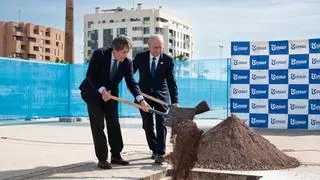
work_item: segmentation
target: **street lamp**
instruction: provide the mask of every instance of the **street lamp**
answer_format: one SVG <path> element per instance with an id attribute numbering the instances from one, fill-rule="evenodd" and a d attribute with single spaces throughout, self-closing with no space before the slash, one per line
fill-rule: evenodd
<path id="1" fill-rule="evenodd" d="M 220 44 L 218 47 L 220 48 L 220 61 L 219 59 L 220 63 L 220 67 L 219 72 L 220 70 L 219 76 L 219 80 L 221 80 L 221 75 L 222 77 L 221 73 L 223 72 L 222 69 L 223 68 L 222 65 L 223 64 L 222 61 L 223 63 L 222 58 L 222 51 L 224 47 L 224 46 Z"/>

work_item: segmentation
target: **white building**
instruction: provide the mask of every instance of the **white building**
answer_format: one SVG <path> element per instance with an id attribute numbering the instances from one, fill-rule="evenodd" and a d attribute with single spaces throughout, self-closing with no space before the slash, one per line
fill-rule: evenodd
<path id="1" fill-rule="evenodd" d="M 101 10 L 101 9 L 97 7 L 94 14 L 88 14 L 84 16 L 84 59 L 86 60 L 90 59 L 93 51 L 100 47 L 110 47 L 112 39 L 118 35 L 125 35 L 131 38 L 133 47 L 128 56 L 132 58 L 138 53 L 148 49 L 148 38 L 153 34 L 159 34 L 163 35 L 164 41 L 164 52 L 174 57 L 183 56 L 187 59 L 192 59 L 193 51 L 193 39 L 191 23 L 166 12 L 160 7 L 157 9 L 142 9 L 142 5 L 140 2 L 135 9 L 130 9 L 121 8 Z"/>

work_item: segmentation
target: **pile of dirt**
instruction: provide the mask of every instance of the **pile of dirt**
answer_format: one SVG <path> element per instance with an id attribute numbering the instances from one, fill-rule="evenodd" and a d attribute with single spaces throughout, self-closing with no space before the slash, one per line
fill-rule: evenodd
<path id="1" fill-rule="evenodd" d="M 230 170 L 270 170 L 298 167 L 300 164 L 295 158 L 287 156 L 286 154 L 282 152 L 267 140 L 256 132 L 235 116 L 231 116 L 213 128 L 203 134 L 200 141 L 198 151 L 198 160 L 195 166 L 202 168 Z"/>
<path id="2" fill-rule="evenodd" d="M 295 158 L 287 156 L 272 144 L 235 116 L 231 116 L 216 126 L 204 133 L 198 128 L 194 122 L 189 120 L 183 121 L 178 121 L 172 124 L 173 152 L 168 157 L 169 163 L 173 164 L 173 179 L 187 179 L 190 170 L 194 167 L 225 170 L 271 170 L 298 167 L 300 164 Z"/>
<path id="3" fill-rule="evenodd" d="M 171 137 L 174 145 L 172 153 L 168 156 L 169 161 L 173 166 L 173 179 L 187 179 L 190 171 L 194 166 L 197 159 L 197 154 L 199 143 L 200 138 L 203 131 L 197 128 L 196 123 L 191 120 L 187 120 L 185 121 L 177 121 L 172 123 L 172 133 L 173 137 Z"/>

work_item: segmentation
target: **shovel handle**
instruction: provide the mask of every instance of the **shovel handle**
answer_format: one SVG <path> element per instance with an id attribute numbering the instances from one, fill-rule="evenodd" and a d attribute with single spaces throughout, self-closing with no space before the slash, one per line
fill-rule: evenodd
<path id="1" fill-rule="evenodd" d="M 134 103 L 118 97 L 114 96 L 111 95 L 111 99 L 115 100 L 116 101 L 121 102 L 125 104 L 133 106 L 142 110 L 145 108 L 139 104 Z"/>
<path id="2" fill-rule="evenodd" d="M 158 103 L 167 107 L 169 106 L 169 104 L 159 99 L 155 98 L 154 97 L 144 93 L 142 93 L 142 96 L 151 100 Z"/>
<path id="3" fill-rule="evenodd" d="M 142 106 L 139 104 L 134 103 L 118 97 L 110 95 L 112 96 L 110 96 L 111 98 L 112 99 L 116 101 L 121 102 L 125 104 L 133 106 L 142 110 L 144 109 L 143 106 Z M 167 114 L 153 109 L 149 109 L 149 113 L 150 112 L 163 116 L 166 116 Z"/>

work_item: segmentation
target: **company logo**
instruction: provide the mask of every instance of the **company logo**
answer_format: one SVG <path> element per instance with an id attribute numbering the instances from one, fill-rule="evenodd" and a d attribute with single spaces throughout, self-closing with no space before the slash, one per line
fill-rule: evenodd
<path id="1" fill-rule="evenodd" d="M 235 45 L 233 47 L 233 51 L 247 51 L 248 49 L 249 48 L 245 46 L 241 46 Z"/>
<path id="2" fill-rule="evenodd" d="M 233 64 L 235 65 L 239 65 L 248 64 L 247 61 L 241 60 L 233 59 Z"/>
<path id="3" fill-rule="evenodd" d="M 320 64 L 320 59 L 315 58 L 311 58 L 311 63 L 314 64 Z"/>
<path id="4" fill-rule="evenodd" d="M 259 119 L 255 117 L 251 117 L 250 120 L 251 124 L 263 124 L 267 123 L 267 120 L 265 119 Z"/>
<path id="5" fill-rule="evenodd" d="M 245 75 L 233 74 L 233 79 L 236 80 L 244 80 L 248 79 L 248 75 Z"/>
<path id="6" fill-rule="evenodd" d="M 320 80 L 320 74 L 312 73 L 311 74 L 311 79 L 314 80 Z"/>
<path id="7" fill-rule="evenodd" d="M 290 88 L 290 94 L 293 95 L 303 95 L 307 94 L 307 90 L 301 90 L 292 88 L 291 90 Z"/>
<path id="8" fill-rule="evenodd" d="M 265 61 L 260 61 L 253 59 L 252 60 L 252 65 L 267 65 L 267 62 Z"/>
<path id="9" fill-rule="evenodd" d="M 305 109 L 308 107 L 305 105 L 300 105 L 294 104 L 290 104 L 290 109 L 292 110 L 296 110 L 297 109 L 298 110 Z"/>
<path id="10" fill-rule="evenodd" d="M 233 109 L 244 109 L 248 108 L 248 105 L 244 104 L 233 103 L 232 105 Z"/>
<path id="11" fill-rule="evenodd" d="M 252 74 L 252 80 L 258 80 L 265 79 L 268 77 L 266 75 L 262 75 Z"/>
<path id="12" fill-rule="evenodd" d="M 281 94 L 279 95 L 283 94 L 286 94 L 286 90 L 280 90 L 273 88 L 271 88 L 271 93 L 272 95 Z"/>
<path id="13" fill-rule="evenodd" d="M 272 65 L 279 65 L 286 64 L 287 61 L 283 60 L 278 60 L 272 59 L 271 62 Z"/>
<path id="14" fill-rule="evenodd" d="M 290 125 L 294 126 L 301 125 L 306 125 L 307 123 L 307 121 L 305 120 L 301 120 L 290 118 Z"/>
<path id="15" fill-rule="evenodd" d="M 244 94 L 248 93 L 248 90 L 246 90 L 234 88 L 233 90 L 233 94 Z"/>
<path id="16" fill-rule="evenodd" d="M 271 50 L 273 51 L 277 51 L 284 50 L 288 47 L 284 45 L 280 46 L 282 45 L 276 45 L 272 44 L 271 46 Z"/>
<path id="17" fill-rule="evenodd" d="M 284 80 L 288 77 L 285 75 L 281 75 L 271 74 L 271 79 L 274 80 Z"/>
<path id="18" fill-rule="evenodd" d="M 302 45 L 294 44 L 295 43 L 291 44 L 290 48 L 293 50 L 298 49 L 306 48 L 306 45 Z"/>
<path id="19" fill-rule="evenodd" d="M 299 60 L 292 58 L 291 61 L 291 65 L 304 65 L 308 63 L 308 61 L 306 60 Z"/>
<path id="20" fill-rule="evenodd" d="M 251 90 L 251 94 L 254 95 L 256 95 L 267 94 L 267 90 L 259 90 L 252 88 Z"/>
<path id="21" fill-rule="evenodd" d="M 250 43 L 248 42 L 231 42 L 232 52 L 231 50 L 231 55 L 249 55 L 250 53 Z"/>
<path id="22" fill-rule="evenodd" d="M 277 119 L 273 118 L 270 119 L 272 125 L 273 124 L 285 124 L 286 122 L 286 120 Z"/>
<path id="23" fill-rule="evenodd" d="M 259 109 L 266 108 L 266 105 L 262 105 L 254 103 L 251 104 L 252 109 Z"/>
<path id="24" fill-rule="evenodd" d="M 314 95 L 320 94 L 320 89 L 317 89 L 311 88 L 311 94 Z"/>
<path id="25" fill-rule="evenodd" d="M 310 121 L 311 125 L 316 126 L 320 126 L 320 121 L 318 119 L 318 121 L 315 119 L 311 119 Z"/>
<path id="26" fill-rule="evenodd" d="M 306 79 L 307 77 L 307 75 L 303 74 L 290 74 L 290 78 L 291 80 L 300 79 Z M 320 74 L 319 77 L 320 79 Z"/>
<path id="27" fill-rule="evenodd" d="M 320 111 L 320 105 L 315 104 L 311 103 L 310 105 L 310 109 L 313 111 Z"/>
<path id="28" fill-rule="evenodd" d="M 320 49 L 320 43 L 318 43 L 314 42 L 316 43 L 311 43 L 311 49 L 316 50 L 316 49 Z"/>
<path id="29" fill-rule="evenodd" d="M 274 110 L 279 110 L 286 109 L 286 105 L 282 105 L 273 103 L 271 103 L 271 109 Z"/>
<path id="30" fill-rule="evenodd" d="M 252 51 L 260 51 L 268 49 L 266 48 L 268 47 L 262 46 L 260 46 L 252 45 Z"/>

